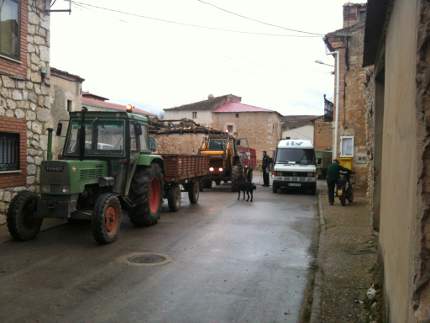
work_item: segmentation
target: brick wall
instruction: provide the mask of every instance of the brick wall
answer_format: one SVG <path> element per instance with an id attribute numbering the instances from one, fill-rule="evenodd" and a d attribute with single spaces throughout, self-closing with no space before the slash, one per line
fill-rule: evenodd
<path id="1" fill-rule="evenodd" d="M 369 164 L 368 160 L 369 154 L 367 143 L 367 101 L 365 95 L 366 69 L 362 67 L 362 61 L 364 41 L 364 27 L 363 23 L 359 23 L 342 33 L 348 33 L 350 37 L 345 37 L 334 34 L 328 34 L 327 40 L 335 50 L 339 50 L 339 60 L 340 64 L 339 69 L 339 107 L 334 108 L 339 109 L 337 149 L 339 157 L 340 152 L 341 136 L 354 136 L 354 146 L 353 169 L 355 173 L 355 185 L 356 189 L 367 192 Z"/>
<path id="2" fill-rule="evenodd" d="M 321 119 L 316 119 L 314 125 L 314 144 L 315 150 L 320 150 L 331 151 L 332 149 L 332 137 L 333 133 L 332 124 L 331 122 L 326 122 Z"/>

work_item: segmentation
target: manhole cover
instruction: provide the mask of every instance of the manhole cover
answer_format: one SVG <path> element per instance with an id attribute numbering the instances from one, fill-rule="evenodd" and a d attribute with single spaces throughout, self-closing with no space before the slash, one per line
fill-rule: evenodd
<path id="1" fill-rule="evenodd" d="M 145 252 L 146 253 L 136 253 L 130 254 L 122 258 L 129 264 L 134 265 L 149 266 L 158 265 L 162 265 L 167 263 L 171 261 L 171 259 L 167 256 L 162 254 Z"/>

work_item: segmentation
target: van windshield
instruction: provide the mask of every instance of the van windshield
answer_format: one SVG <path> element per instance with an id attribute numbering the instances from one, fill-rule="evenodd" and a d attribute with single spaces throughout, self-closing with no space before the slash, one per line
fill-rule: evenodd
<path id="1" fill-rule="evenodd" d="M 287 148 L 278 148 L 276 156 L 276 163 L 292 163 L 306 165 L 315 165 L 315 154 L 313 149 L 307 149 Z"/>

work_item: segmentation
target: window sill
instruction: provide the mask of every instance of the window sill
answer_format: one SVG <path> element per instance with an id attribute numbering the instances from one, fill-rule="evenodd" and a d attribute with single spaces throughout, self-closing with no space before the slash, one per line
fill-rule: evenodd
<path id="1" fill-rule="evenodd" d="M 0 175 L 7 174 L 19 174 L 23 172 L 20 170 L 12 170 L 10 171 L 0 171 Z"/>
<path id="2" fill-rule="evenodd" d="M 14 63 L 22 64 L 22 61 L 21 61 L 17 59 L 11 58 L 11 57 L 0 54 L 0 58 L 3 59 L 7 60 Z"/>

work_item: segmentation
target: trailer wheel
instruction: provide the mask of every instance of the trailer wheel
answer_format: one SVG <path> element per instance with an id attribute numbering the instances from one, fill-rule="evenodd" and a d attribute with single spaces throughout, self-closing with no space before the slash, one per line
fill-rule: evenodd
<path id="1" fill-rule="evenodd" d="M 188 196 L 191 204 L 195 204 L 198 202 L 200 189 L 199 186 L 199 181 L 192 181 L 188 188 Z"/>
<path id="2" fill-rule="evenodd" d="M 167 196 L 169 209 L 170 211 L 175 212 L 179 210 L 181 203 L 181 190 L 179 185 L 173 185 L 169 188 Z"/>
<path id="3" fill-rule="evenodd" d="M 131 184 L 130 197 L 136 204 L 135 208 L 130 209 L 128 213 L 131 222 L 137 227 L 148 226 L 156 224 L 160 216 L 161 204 L 162 204 L 163 180 L 163 174 L 159 165 L 157 164 L 152 164 L 151 167 L 137 169 L 134 176 Z"/>
<path id="4" fill-rule="evenodd" d="M 94 238 L 99 244 L 107 244 L 112 242 L 116 240 L 117 238 L 121 223 L 122 214 L 120 201 L 116 195 L 111 193 L 102 194 L 97 198 L 93 213 L 91 225 Z"/>
<path id="5" fill-rule="evenodd" d="M 43 219 L 41 218 L 37 218 L 35 214 L 38 196 L 34 193 L 29 191 L 21 191 L 12 199 L 7 212 L 7 225 L 10 235 L 16 240 L 25 241 L 34 239 L 40 231 L 40 229 Z"/>

